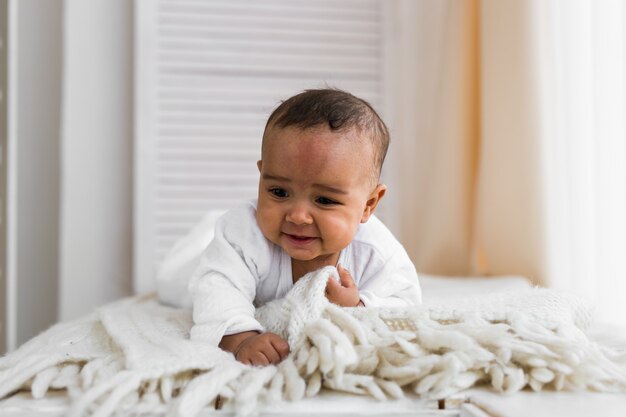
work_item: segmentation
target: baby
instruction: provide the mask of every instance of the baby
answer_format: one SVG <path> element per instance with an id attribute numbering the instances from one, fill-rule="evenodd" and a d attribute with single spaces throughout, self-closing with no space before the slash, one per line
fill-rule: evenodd
<path id="1" fill-rule="evenodd" d="M 217 221 L 214 238 L 205 251 L 189 285 L 193 306 L 191 338 L 213 344 L 233 353 L 238 361 L 252 365 L 277 364 L 289 353 L 289 345 L 280 336 L 265 331 L 254 317 L 255 308 L 285 295 L 303 275 L 329 265 L 337 267 L 340 281 L 328 278 L 326 293 L 330 302 L 346 307 L 367 306 L 405 306 L 421 303 L 421 294 L 417 274 L 405 250 L 388 229 L 373 215 L 387 188 L 378 180 L 390 139 L 384 123 L 368 103 L 348 93 L 334 89 L 306 90 L 278 105 L 268 119 L 263 136 L 261 160 L 257 163 L 260 174 L 257 199 L 228 212 Z"/>

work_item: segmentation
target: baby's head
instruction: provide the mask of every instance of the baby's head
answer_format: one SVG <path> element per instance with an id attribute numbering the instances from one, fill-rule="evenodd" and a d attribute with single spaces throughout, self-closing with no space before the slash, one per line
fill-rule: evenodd
<path id="1" fill-rule="evenodd" d="M 271 139 L 272 134 L 278 129 L 293 127 L 303 130 L 315 129 L 326 130 L 337 134 L 337 140 L 345 139 L 345 134 L 354 134 L 353 138 L 358 139 L 352 143 L 357 153 L 357 148 L 368 152 L 371 157 L 362 162 L 369 165 L 372 181 L 377 185 L 389 144 L 389 133 L 385 124 L 373 108 L 366 101 L 346 92 L 335 89 L 317 89 L 307 90 L 290 98 L 279 105 L 268 118 L 263 136 L 262 153 L 264 152 L 266 143 Z"/>
<path id="2" fill-rule="evenodd" d="M 335 264 L 340 251 L 352 241 L 360 223 L 367 222 L 387 188 L 378 182 L 389 141 L 388 131 L 384 123 L 368 103 L 348 93 L 332 89 L 306 90 L 283 102 L 269 117 L 263 137 L 262 157 L 258 164 L 260 173 L 257 221 L 266 238 L 283 248 L 295 262 L 311 263 L 305 269 Z"/>

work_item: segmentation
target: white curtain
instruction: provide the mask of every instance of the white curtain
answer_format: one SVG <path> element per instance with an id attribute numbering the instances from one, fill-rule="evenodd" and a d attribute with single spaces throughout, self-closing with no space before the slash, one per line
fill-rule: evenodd
<path id="1" fill-rule="evenodd" d="M 480 191 L 477 212 L 479 221 L 477 241 L 481 251 L 489 254 L 488 272 L 526 269 L 544 285 L 582 294 L 595 302 L 601 319 L 617 322 L 626 318 L 626 308 L 622 298 L 626 290 L 626 162 L 625 98 L 625 36 L 624 3 L 620 0 L 533 1 L 489 1 L 482 2 L 482 39 L 483 93 Z"/>
<path id="2" fill-rule="evenodd" d="M 542 22 L 546 36 L 542 77 L 546 86 L 544 98 L 546 107 L 543 147 L 545 172 L 545 200 L 547 243 L 546 273 L 552 286 L 575 291 L 588 296 L 597 303 L 599 313 L 604 319 L 612 321 L 626 320 L 626 304 L 623 299 L 626 289 L 626 57 L 626 6 L 622 0 L 579 1 L 555 1 L 541 6 L 547 19 Z"/>
<path id="3" fill-rule="evenodd" d="M 434 273 L 491 275 L 517 274 L 529 277 L 534 283 L 579 293 L 596 302 L 601 319 L 618 322 L 626 316 L 626 304 L 621 300 L 626 292 L 626 220 L 625 41 L 625 6 L 622 0 L 458 0 L 436 2 L 400 2 L 401 28 L 407 40 L 399 48 L 406 57 L 398 88 L 396 151 L 401 181 L 404 227 L 400 236 L 421 271 Z"/>

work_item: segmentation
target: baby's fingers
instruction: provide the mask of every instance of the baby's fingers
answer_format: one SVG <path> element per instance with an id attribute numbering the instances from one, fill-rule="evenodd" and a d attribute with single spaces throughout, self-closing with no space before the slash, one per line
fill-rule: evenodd
<path id="1" fill-rule="evenodd" d="M 337 270 L 338 270 L 340 279 L 342 286 L 347 287 L 349 288 L 354 286 L 355 284 L 353 279 L 351 275 L 348 270 L 344 269 L 341 265 L 338 265 Z"/>
<path id="2" fill-rule="evenodd" d="M 282 360 L 288 355 L 290 350 L 289 345 L 284 339 L 277 335 L 276 335 L 270 339 L 270 342 L 273 347 L 279 356 L 279 359 Z"/>
<path id="3" fill-rule="evenodd" d="M 269 341 L 268 340 L 268 344 L 262 348 L 261 353 L 267 361 L 267 363 L 263 363 L 263 365 L 276 364 L 280 362 L 281 358 L 279 354 Z"/>
<path id="4" fill-rule="evenodd" d="M 332 296 L 338 293 L 342 287 L 340 283 L 333 277 L 329 276 L 326 287 L 326 294 Z"/>
<path id="5" fill-rule="evenodd" d="M 269 361 L 265 354 L 260 351 L 256 350 L 247 349 L 237 354 L 236 359 L 241 363 L 252 366 L 264 366 L 269 364 Z"/>

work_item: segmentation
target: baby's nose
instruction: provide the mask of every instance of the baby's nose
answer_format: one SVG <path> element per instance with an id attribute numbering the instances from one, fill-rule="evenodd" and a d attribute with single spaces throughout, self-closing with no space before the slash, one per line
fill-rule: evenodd
<path id="1" fill-rule="evenodd" d="M 286 219 L 287 221 L 297 225 L 308 224 L 312 224 L 312 218 L 306 204 L 300 203 L 294 203 L 290 208 L 287 214 Z"/>

